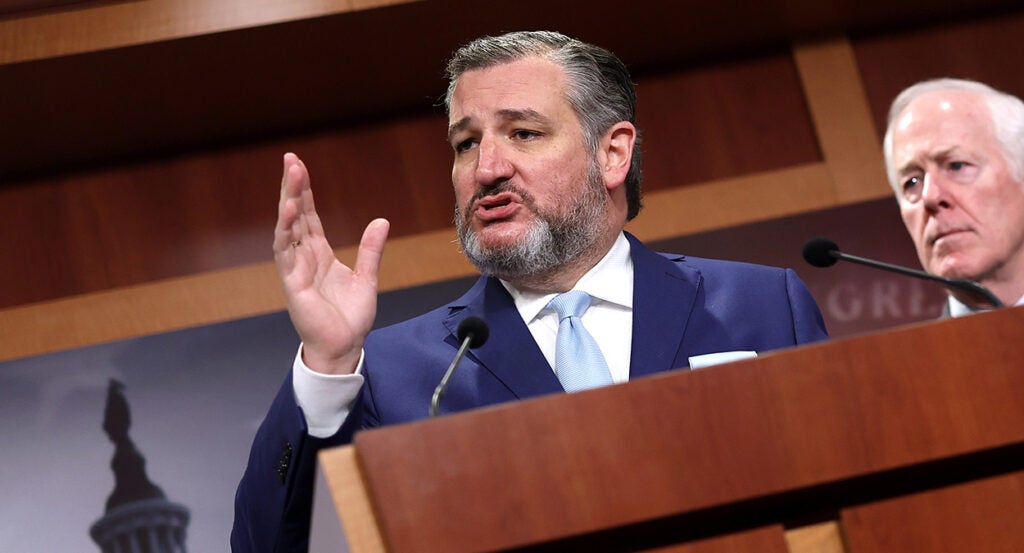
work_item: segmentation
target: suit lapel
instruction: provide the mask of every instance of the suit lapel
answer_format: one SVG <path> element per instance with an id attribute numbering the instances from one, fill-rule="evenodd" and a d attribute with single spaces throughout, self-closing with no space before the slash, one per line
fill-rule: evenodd
<path id="1" fill-rule="evenodd" d="M 634 266 L 633 323 L 630 370 L 630 379 L 680 367 L 686 364 L 685 358 L 679 360 L 680 349 L 701 283 L 700 272 L 679 265 L 644 246 L 627 232 Z M 451 304 L 451 313 L 444 323 L 449 333 L 445 341 L 458 348 L 457 329 L 460 322 L 468 316 L 478 316 L 488 323 L 491 338 L 482 347 L 471 350 L 466 354 L 504 384 L 519 399 L 564 391 L 522 319 L 511 297 L 497 279 L 482 277 L 465 295 Z"/>
<path id="2" fill-rule="evenodd" d="M 445 340 L 458 347 L 457 329 L 460 322 L 470 316 L 477 316 L 488 323 L 491 338 L 480 348 L 471 349 L 467 354 L 507 387 L 510 392 L 519 399 L 564 391 L 522 319 L 510 295 L 497 279 L 482 277 L 470 291 L 451 305 L 452 313 L 444 323 L 450 334 Z"/>
<path id="3" fill-rule="evenodd" d="M 677 359 L 690 316 L 701 284 L 701 277 L 699 272 L 681 266 L 642 245 L 636 238 L 627 233 L 631 247 L 631 256 L 634 264 L 633 323 L 630 369 L 630 379 L 683 366 L 687 362 Z"/>

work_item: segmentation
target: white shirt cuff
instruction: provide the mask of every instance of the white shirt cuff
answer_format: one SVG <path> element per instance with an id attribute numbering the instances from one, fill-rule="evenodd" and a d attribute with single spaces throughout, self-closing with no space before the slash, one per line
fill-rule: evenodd
<path id="1" fill-rule="evenodd" d="M 338 431 L 350 411 L 364 380 L 361 371 L 364 355 L 362 351 L 354 374 L 330 375 L 316 372 L 307 367 L 302 359 L 302 347 L 301 343 L 293 365 L 292 382 L 296 402 L 304 414 L 309 435 L 319 438 L 325 438 L 333 435 Z"/>

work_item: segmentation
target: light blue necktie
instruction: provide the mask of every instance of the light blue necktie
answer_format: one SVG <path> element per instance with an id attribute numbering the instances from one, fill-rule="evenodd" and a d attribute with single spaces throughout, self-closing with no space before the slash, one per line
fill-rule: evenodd
<path id="1" fill-rule="evenodd" d="M 556 342 L 555 369 L 558 377 L 567 393 L 596 387 L 608 385 L 613 383 L 609 369 L 596 341 L 585 329 L 580 318 L 590 305 L 591 296 L 584 291 L 574 290 L 557 296 L 550 301 L 547 307 L 554 310 L 560 319 Z"/>

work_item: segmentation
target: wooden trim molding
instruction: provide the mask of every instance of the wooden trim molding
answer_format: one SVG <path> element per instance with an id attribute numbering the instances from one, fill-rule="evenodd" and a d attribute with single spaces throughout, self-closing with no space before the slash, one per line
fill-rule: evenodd
<path id="1" fill-rule="evenodd" d="M 826 165 L 834 180 L 837 200 L 843 204 L 882 198 L 892 194 L 885 175 L 883 158 L 872 116 L 851 45 L 845 36 L 793 45 L 793 53 Z"/>
<path id="2" fill-rule="evenodd" d="M 848 551 L 843 542 L 841 527 L 837 521 L 827 521 L 820 523 L 798 527 L 785 531 L 785 537 L 790 553 L 844 553 Z"/>
<path id="3" fill-rule="evenodd" d="M 627 226 L 628 230 L 643 240 L 652 241 L 692 234 L 781 217 L 835 206 L 839 202 L 834 193 L 832 177 L 823 163 L 811 163 L 766 172 L 659 191 L 645 195 L 645 207 L 639 216 Z"/>
<path id="4" fill-rule="evenodd" d="M 285 2 L 270 0 L 146 0 L 142 1 L 102 2 L 62 10 L 32 13 L 0 20 L 0 65 L 84 53 L 228 31 L 406 3 L 418 0 L 292 0 Z"/>

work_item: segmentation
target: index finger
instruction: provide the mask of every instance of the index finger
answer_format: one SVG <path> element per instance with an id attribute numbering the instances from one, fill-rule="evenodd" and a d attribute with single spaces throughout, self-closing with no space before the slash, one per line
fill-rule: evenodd
<path id="1" fill-rule="evenodd" d="M 286 153 L 283 160 L 283 171 L 274 246 L 276 252 L 284 251 L 293 244 L 316 235 L 322 235 L 322 226 L 316 212 L 308 172 L 303 162 L 294 153 Z"/>

